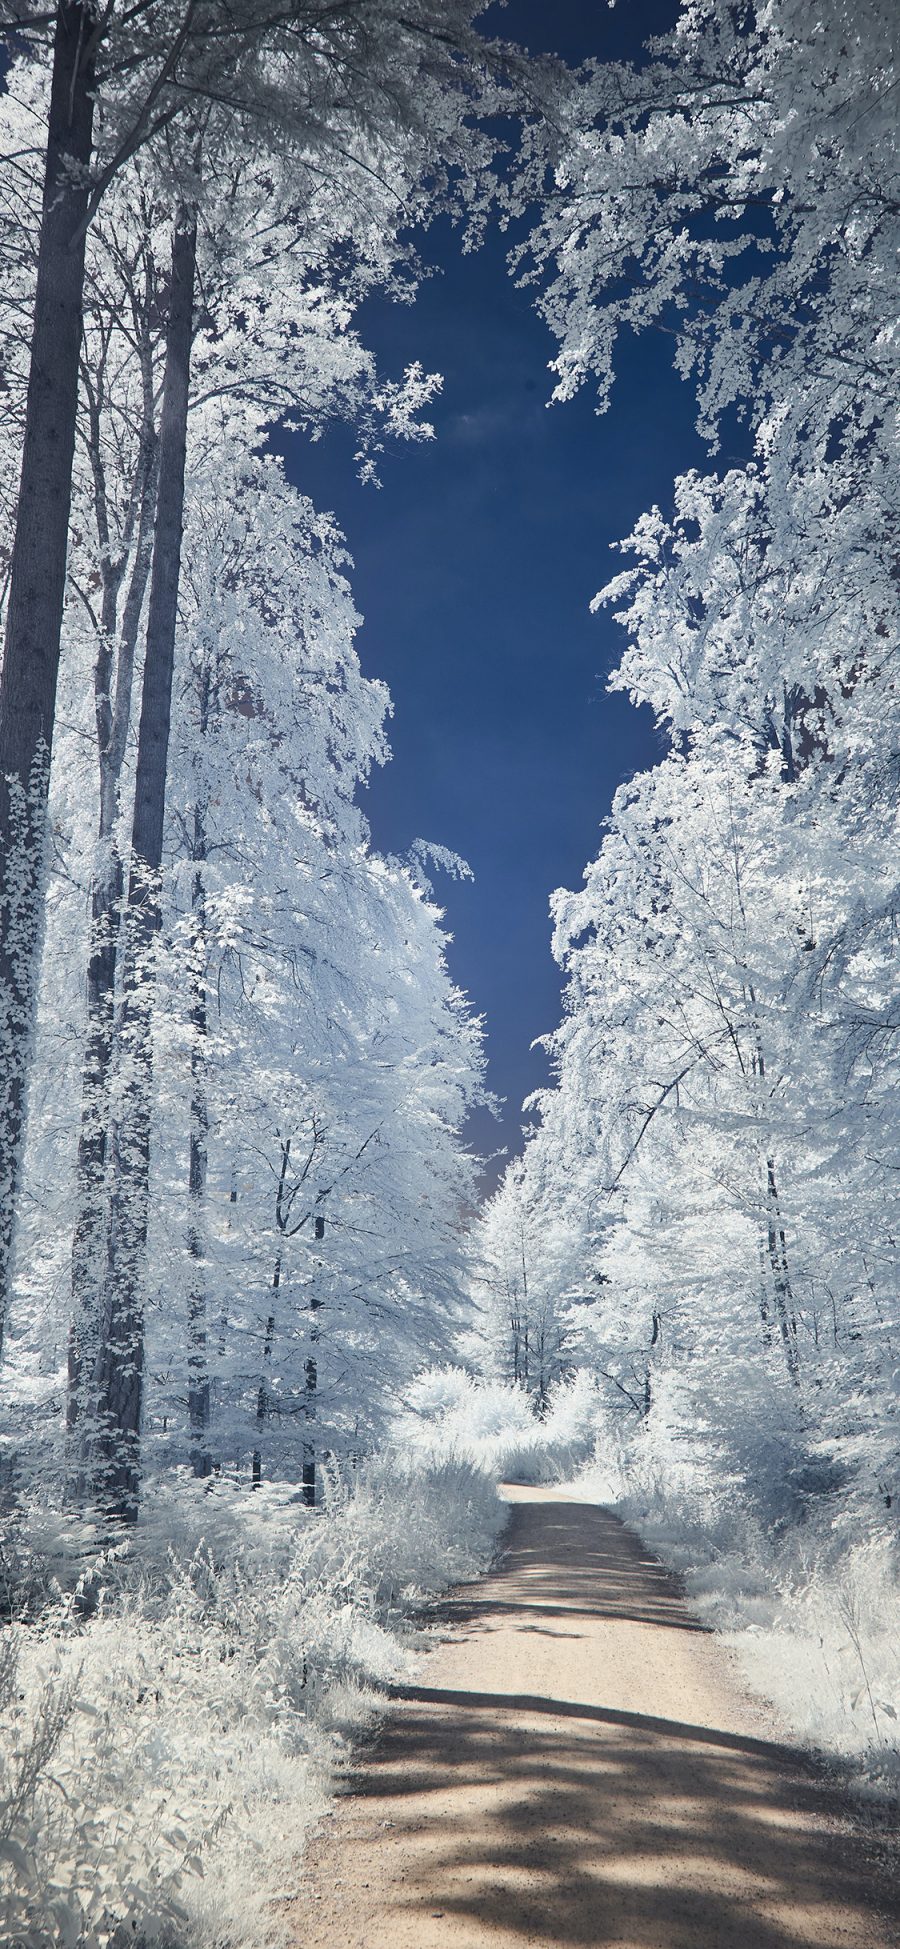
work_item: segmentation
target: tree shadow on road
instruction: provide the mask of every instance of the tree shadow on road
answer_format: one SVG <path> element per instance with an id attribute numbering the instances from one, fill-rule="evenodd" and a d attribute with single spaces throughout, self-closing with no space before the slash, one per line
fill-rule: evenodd
<path id="1" fill-rule="evenodd" d="M 435 1943 L 434 1920 L 456 1923 L 448 1939 L 454 1946 L 531 1944 L 537 1949 L 802 1949 L 886 1949 L 900 1939 L 898 1894 L 879 1875 L 864 1836 L 841 1819 L 847 1795 L 802 1752 L 776 1741 L 576 1699 L 422 1685 L 396 1688 L 396 1709 L 348 1783 L 377 1852 L 380 1832 L 391 1829 L 400 1845 L 381 1856 L 389 1878 L 393 1859 L 404 1860 L 402 1885 L 389 1888 L 390 1916 L 403 1943 Z M 560 1638 L 591 1635 L 590 1619 L 698 1632 L 678 1582 L 609 1511 L 556 1501 L 515 1507 L 495 1576 L 456 1595 L 437 1615 L 457 1626 L 455 1644 L 493 1625 Z M 872 1895 L 885 1919 L 873 1918 Z"/>
<path id="2" fill-rule="evenodd" d="M 879 1889 L 886 1922 L 866 1921 L 874 1871 L 862 1839 L 840 1826 L 835 1789 L 802 1754 L 774 1743 L 634 1713 L 524 1696 L 405 1687 L 400 1710 L 385 1727 L 367 1765 L 353 1771 L 352 1791 L 361 1801 L 374 1796 L 394 1824 L 428 1822 L 429 1844 L 396 1896 L 400 1912 L 440 1912 L 471 1923 L 499 1946 L 506 1940 L 562 1949 L 591 1949 L 620 1944 L 630 1949 L 819 1949 L 864 1941 L 888 1949 L 900 1911 L 889 1890 Z"/>
<path id="3" fill-rule="evenodd" d="M 708 1629 L 685 1605 L 683 1588 L 678 1578 L 647 1551 L 638 1538 L 607 1510 L 563 1502 L 512 1508 L 496 1577 L 467 1587 L 435 1608 L 437 1620 L 457 1625 L 482 1621 L 493 1616 L 513 1616 L 535 1608 L 547 1617 L 613 1619 L 657 1625 L 692 1633 L 705 1633 Z M 586 1536 L 585 1516 L 589 1514 L 590 1526 Z"/>

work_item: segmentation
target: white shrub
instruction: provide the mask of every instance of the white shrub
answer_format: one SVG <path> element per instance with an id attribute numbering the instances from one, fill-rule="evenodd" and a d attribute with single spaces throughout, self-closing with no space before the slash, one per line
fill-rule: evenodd
<path id="1" fill-rule="evenodd" d="M 559 1385 L 551 1395 L 548 1411 L 541 1420 L 535 1414 L 535 1397 L 522 1386 L 491 1379 L 474 1379 L 460 1368 L 440 1368 L 422 1373 L 409 1391 L 406 1409 L 395 1425 L 396 1438 L 413 1454 L 435 1458 L 462 1458 L 494 1479 L 533 1483 L 560 1480 L 586 1460 L 594 1444 L 600 1408 L 594 1381 L 585 1373 L 578 1373 L 572 1382 Z"/>
<path id="2" fill-rule="evenodd" d="M 347 1483 L 331 1481 L 324 1508 L 309 1512 L 292 1491 L 178 1481 L 151 1494 L 141 1526 L 128 1550 L 98 1567 L 103 1590 L 93 1615 L 84 1617 L 78 1592 L 59 1598 L 38 1622 L 13 1626 L 0 1665 L 0 1911 L 3 1941 L 20 1949 L 114 1949 L 129 1939 L 257 1948 L 278 1936 L 278 1896 L 291 1886 L 304 1832 L 320 1812 L 347 1738 L 378 1709 L 379 1688 L 412 1669 L 407 1618 L 424 1596 L 477 1573 L 491 1553 L 505 1514 L 488 1479 L 464 1463 L 446 1461 L 431 1470 L 391 1452 Z"/>

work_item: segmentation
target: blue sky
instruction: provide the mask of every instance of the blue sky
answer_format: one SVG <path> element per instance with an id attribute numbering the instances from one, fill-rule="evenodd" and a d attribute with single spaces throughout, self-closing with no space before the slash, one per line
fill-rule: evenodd
<path id="1" fill-rule="evenodd" d="M 529 1046 L 560 1019 L 560 976 L 550 952 L 549 895 L 556 886 L 578 884 L 618 785 L 659 755 L 648 715 L 605 693 L 605 677 L 619 649 L 619 632 L 608 614 L 590 615 L 590 598 L 618 565 L 611 548 L 645 507 L 670 503 L 673 474 L 704 459 L 693 428 L 692 395 L 671 370 L 671 341 L 654 334 L 623 346 L 612 409 L 599 418 L 589 391 L 565 406 L 548 407 L 553 340 L 506 269 L 507 241 L 494 234 L 479 254 L 464 258 L 449 227 L 437 227 L 426 248 L 437 269 L 411 307 L 368 301 L 359 324 L 385 371 L 396 376 L 414 359 L 444 375 L 444 391 L 431 412 L 438 438 L 385 456 L 380 491 L 358 485 L 352 468 L 352 439 L 339 427 L 316 447 L 296 435 L 282 441 L 291 478 L 320 505 L 334 510 L 349 540 L 355 597 L 366 621 L 358 644 L 364 669 L 387 680 L 394 698 L 393 762 L 375 778 L 364 799 L 377 846 L 401 854 L 420 836 L 457 850 L 471 863 L 475 883 L 434 882 L 452 933 L 451 970 L 486 1021 L 490 1086 L 506 1100 L 501 1120 L 479 1119 L 472 1135 L 482 1150 L 520 1148 L 523 1098 L 547 1079 L 547 1058 Z M 674 9 L 638 3 L 610 12 L 605 4 L 512 2 L 497 21 L 501 31 L 573 58 L 636 49 L 645 34 L 666 25 Z"/>

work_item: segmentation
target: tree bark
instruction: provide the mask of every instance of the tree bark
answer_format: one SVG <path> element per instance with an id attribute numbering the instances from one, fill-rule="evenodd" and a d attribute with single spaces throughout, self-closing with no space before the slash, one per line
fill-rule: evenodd
<path id="1" fill-rule="evenodd" d="M 268 1371 L 271 1361 L 276 1325 L 276 1318 L 274 1310 L 267 1318 L 263 1346 L 263 1364 L 258 1383 L 256 1413 L 257 1426 L 260 1431 L 264 1428 L 269 1414 Z M 252 1457 L 252 1482 L 254 1487 L 259 1485 L 262 1479 L 262 1456 L 260 1448 L 255 1448 Z M 276 1305 L 280 1286 L 281 1266 L 281 1252 L 276 1257 L 272 1283 L 272 1306 Z"/>
<path id="2" fill-rule="evenodd" d="M 152 560 L 158 450 L 154 418 L 152 355 L 148 343 L 145 350 L 143 429 L 135 492 L 137 508 L 135 551 L 119 628 L 118 602 L 124 565 L 111 564 L 104 520 L 97 519 L 104 580 L 101 644 L 95 668 L 95 707 L 100 775 L 100 803 L 96 863 L 92 881 L 89 947 L 86 977 L 86 1032 L 82 1071 L 81 1115 L 76 1170 L 76 1210 L 72 1257 L 72 1313 L 68 1353 L 67 1428 L 71 1439 L 88 1402 L 85 1397 L 98 1355 L 106 1221 L 105 1197 L 110 1110 L 109 1088 L 114 1056 L 115 999 L 124 875 L 117 835 L 122 770 L 130 721 L 134 666 L 140 619 Z M 113 645 L 118 635 L 115 660 L 115 700 L 113 704 Z M 72 1486 L 78 1493 L 78 1460 Z"/>
<path id="3" fill-rule="evenodd" d="M 800 1386 L 800 1361 L 796 1319 L 787 1252 L 786 1235 L 782 1217 L 773 1156 L 766 1156 L 766 1196 L 765 1245 L 760 1247 L 763 1273 L 760 1304 L 764 1344 L 771 1345 L 771 1325 L 766 1294 L 764 1262 L 767 1253 L 772 1280 L 774 1303 L 788 1375 L 795 1386 Z M 766 1076 L 766 1066 L 755 991 L 752 983 L 746 982 L 745 997 L 752 1009 L 754 1045 L 752 1072 L 762 1082 Z"/>
<path id="4" fill-rule="evenodd" d="M 197 805 L 194 815 L 194 859 L 197 864 L 192 890 L 193 932 L 191 982 L 192 1076 L 191 1115 L 189 1146 L 189 1195 L 190 1211 L 187 1242 L 192 1271 L 188 1302 L 188 1404 L 191 1465 L 195 1478 L 206 1478 L 213 1470 L 209 1445 L 210 1399 L 207 1321 L 205 1207 L 209 1126 L 206 1078 L 207 999 L 204 970 L 206 934 L 205 896 L 201 864 L 206 859 L 206 839 L 202 808 Z"/>
<path id="5" fill-rule="evenodd" d="M 320 1330 L 317 1319 L 320 1302 L 314 1290 L 309 1300 L 310 1322 L 310 1341 L 315 1351 L 307 1359 L 305 1366 L 305 1379 L 306 1385 L 304 1409 L 308 1431 L 303 1450 L 302 1475 L 302 1490 L 304 1502 L 309 1506 L 314 1506 L 316 1501 L 316 1449 L 313 1434 L 313 1426 L 316 1416 L 318 1381 L 318 1362 L 317 1353 L 320 1336 Z M 314 1234 L 316 1242 L 324 1241 L 325 1229 L 324 1217 L 316 1215 L 314 1223 Z"/>
<path id="6" fill-rule="evenodd" d="M 302 1491 L 304 1503 L 311 1507 L 316 1503 L 316 1449 L 312 1434 L 312 1425 L 315 1421 L 318 1374 L 317 1359 L 310 1355 L 305 1364 L 306 1391 L 304 1409 L 308 1427 L 308 1432 L 303 1448 L 302 1477 Z M 314 1323 L 311 1327 L 311 1339 L 318 1341 L 318 1328 Z M 314 1300 L 310 1303 L 312 1314 L 319 1303 Z"/>
<path id="7" fill-rule="evenodd" d="M 161 918 L 159 883 L 163 843 L 166 781 L 183 524 L 186 445 L 196 254 L 196 220 L 181 209 L 175 226 L 159 452 L 159 480 L 138 746 L 130 871 L 124 933 L 120 1045 L 125 1071 L 122 1114 L 113 1134 L 103 1321 L 95 1374 L 94 1491 L 112 1514 L 126 1521 L 136 1521 L 140 1481 L 140 1433 L 143 1393 L 143 1279 L 148 1223 L 151 1126 L 153 948 Z"/>
<path id="8" fill-rule="evenodd" d="M 195 870 L 192 887 L 191 998 L 191 1053 L 192 1085 L 189 1148 L 189 1218 L 187 1242 L 192 1271 L 188 1302 L 188 1405 L 191 1464 L 195 1478 L 208 1478 L 213 1466 L 209 1443 L 211 1401 L 208 1350 L 206 1263 L 206 1196 L 209 1126 L 206 1059 L 208 1020 L 206 980 L 207 932 L 204 869 L 207 858 L 206 804 L 198 803 L 194 807 L 192 853 Z M 209 656 L 204 658 L 199 680 L 199 732 L 202 740 L 208 735 L 213 687 Z"/>
<path id="9" fill-rule="evenodd" d="M 60 0 L 57 7 L 32 341 L 18 507 L 11 565 L 7 627 L 0 683 L 0 1176 L 0 1348 L 7 1312 L 15 1204 L 24 1128 L 25 1096 L 42 934 L 46 812 L 63 613 L 77 405 L 94 94 L 93 15 L 85 0 Z"/>
<path id="10" fill-rule="evenodd" d="M 776 1311 L 788 1374 L 794 1385 L 800 1384 L 800 1364 L 795 1311 L 788 1262 L 785 1230 L 781 1211 L 773 1158 L 769 1157 L 766 1162 L 767 1186 L 767 1246 L 772 1275 Z"/>

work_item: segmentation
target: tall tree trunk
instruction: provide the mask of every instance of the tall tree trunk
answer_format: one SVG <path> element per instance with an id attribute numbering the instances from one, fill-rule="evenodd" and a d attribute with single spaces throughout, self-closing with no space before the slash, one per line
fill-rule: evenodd
<path id="1" fill-rule="evenodd" d="M 120 1044 L 126 1076 L 121 1116 L 113 1134 L 103 1321 L 95 1374 L 94 1490 L 113 1514 L 132 1522 L 137 1516 L 143 1377 L 143 1278 L 148 1222 L 151 1119 L 153 949 L 161 918 L 159 885 L 164 827 L 166 781 L 183 523 L 186 442 L 196 256 L 196 219 L 181 210 L 175 226 L 159 452 L 159 480 L 138 747 L 130 872 L 124 934 Z"/>
<path id="2" fill-rule="evenodd" d="M 122 576 L 111 565 L 103 521 L 99 522 L 101 548 L 105 548 L 102 635 L 95 671 L 95 706 L 100 774 L 100 804 L 96 860 L 92 883 L 89 945 L 86 981 L 86 1032 L 82 1071 L 81 1115 L 76 1170 L 76 1211 L 72 1256 L 72 1311 L 68 1353 L 67 1427 L 72 1438 L 86 1408 L 99 1345 L 106 1220 L 105 1192 L 110 1112 L 109 1091 L 114 1049 L 115 1000 L 124 873 L 118 838 L 121 775 L 130 723 L 134 667 L 140 620 L 152 558 L 158 450 L 154 421 L 152 357 L 148 350 L 144 376 L 144 425 L 135 491 L 138 508 L 134 557 L 119 628 L 117 611 Z M 76 1455 L 73 1488 L 81 1481 Z M 113 685 L 113 644 L 116 648 Z"/>
<path id="3" fill-rule="evenodd" d="M 766 1245 L 761 1233 L 759 1238 L 760 1280 L 759 1305 L 763 1345 L 768 1349 L 772 1344 L 772 1331 L 767 1278 L 766 1253 Z"/>
<path id="4" fill-rule="evenodd" d="M 258 1385 L 256 1414 L 257 1428 L 262 1431 L 270 1412 L 268 1378 L 274 1342 L 278 1298 L 281 1280 L 283 1241 L 290 1233 L 289 1217 L 294 1194 L 288 1190 L 292 1138 L 281 1139 L 281 1160 L 276 1193 L 275 1210 L 276 1231 L 282 1242 L 277 1249 L 272 1282 L 272 1310 L 267 1319 L 264 1337 L 262 1365 Z M 257 1487 L 262 1480 L 262 1455 L 259 1447 L 252 1454 L 252 1483 Z"/>
<path id="5" fill-rule="evenodd" d="M 194 807 L 193 854 L 196 866 L 192 892 L 193 933 L 191 978 L 192 1084 L 189 1153 L 189 1218 L 187 1243 L 191 1266 L 191 1280 L 188 1298 L 188 1403 L 191 1464 L 194 1476 L 203 1479 L 211 1473 L 212 1461 L 209 1445 L 210 1395 L 207 1324 L 205 1195 L 207 1178 L 208 1114 L 206 1079 L 207 997 L 205 979 L 206 937 L 205 895 L 202 865 L 206 858 L 206 833 L 202 807 Z M 205 698 L 201 714 L 201 732 L 206 729 Z"/>
<path id="6" fill-rule="evenodd" d="M 765 1159 L 766 1191 L 765 1244 L 760 1247 L 763 1274 L 760 1305 L 764 1344 L 771 1344 L 771 1324 L 766 1294 L 765 1259 L 767 1254 L 772 1281 L 775 1316 L 778 1323 L 787 1370 L 793 1385 L 800 1386 L 800 1362 L 795 1311 L 789 1268 L 785 1230 L 781 1212 L 773 1157 L 769 1155 Z M 754 985 L 748 981 L 743 991 L 752 1011 L 754 1049 L 751 1074 L 762 1082 L 766 1077 L 766 1064 Z"/>
<path id="7" fill-rule="evenodd" d="M 652 1326 L 650 1348 L 645 1365 L 643 1404 L 643 1412 L 644 1418 L 649 1417 L 653 1406 L 653 1374 L 652 1349 L 658 1345 L 661 1339 L 662 1329 L 662 1319 L 658 1310 L 654 1309 L 652 1317 Z"/>
<path id="8" fill-rule="evenodd" d="M 106 858 L 94 876 L 91 892 L 90 941 L 87 974 L 87 1029 L 82 1067 L 82 1100 L 76 1168 L 76 1212 L 72 1251 L 72 1309 L 68 1346 L 67 1430 L 72 1440 L 89 1406 L 89 1389 L 99 1347 L 101 1299 L 104 1267 L 105 1195 L 108 1136 L 108 1093 L 114 1041 L 114 1010 L 119 916 L 123 886 L 122 859 L 110 834 Z M 77 1457 L 73 1454 L 73 1490 L 83 1489 Z"/>
<path id="9" fill-rule="evenodd" d="M 521 1321 L 518 1310 L 513 1310 L 510 1315 L 510 1330 L 512 1342 L 513 1362 L 513 1379 L 516 1384 L 527 1378 L 527 1374 L 523 1375 L 521 1368 L 520 1355 L 521 1333 Z"/>
<path id="10" fill-rule="evenodd" d="M 7 627 L 0 683 L 0 1164 L 0 1348 L 6 1320 L 16 1192 L 24 1128 L 25 1095 L 42 932 L 45 828 L 64 597 L 77 405 L 94 94 L 94 10 L 83 0 L 60 0 L 57 8 L 32 342 L 18 508 L 11 566 Z"/>
<path id="11" fill-rule="evenodd" d="M 302 1476 L 302 1492 L 304 1502 L 309 1506 L 314 1506 L 316 1501 L 316 1450 L 312 1429 L 316 1415 L 316 1401 L 318 1381 L 318 1367 L 317 1358 L 311 1355 L 307 1360 L 305 1366 L 306 1393 L 304 1406 L 308 1430 L 303 1449 Z M 311 1339 L 316 1343 L 319 1338 L 319 1330 L 315 1322 L 315 1310 L 320 1302 L 313 1300 L 310 1305 L 314 1320 L 311 1329 Z"/>

